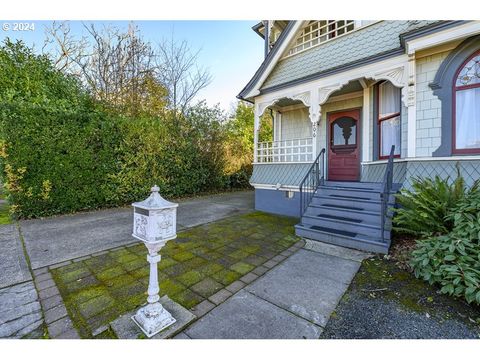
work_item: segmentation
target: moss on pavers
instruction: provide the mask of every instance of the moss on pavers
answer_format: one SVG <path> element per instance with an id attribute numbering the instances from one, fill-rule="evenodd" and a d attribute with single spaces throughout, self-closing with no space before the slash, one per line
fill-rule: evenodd
<path id="1" fill-rule="evenodd" d="M 162 270 L 174 265 L 178 262 L 169 257 L 162 257 L 161 261 L 157 264 L 159 270 Z"/>
<path id="2" fill-rule="evenodd" d="M 185 286 L 175 281 L 170 279 L 166 279 L 166 280 L 160 282 L 159 287 L 160 285 L 160 296 L 167 295 L 171 297 L 171 296 L 181 291 L 185 290 Z"/>
<path id="3" fill-rule="evenodd" d="M 99 285 L 101 283 L 93 276 L 92 275 L 73 281 L 67 283 L 63 283 L 63 288 L 67 290 L 69 292 L 75 292 L 95 286 Z"/>
<path id="4" fill-rule="evenodd" d="M 142 259 L 135 259 L 135 260 L 125 263 L 121 264 L 121 267 L 127 271 L 128 272 L 130 272 L 140 268 L 146 266 L 146 261 Z"/>
<path id="5" fill-rule="evenodd" d="M 197 271 L 198 271 L 202 274 L 208 276 L 213 274 L 217 272 L 225 269 L 223 266 L 217 263 L 211 262 L 212 263 L 207 263 L 207 264 L 198 268 Z"/>
<path id="6" fill-rule="evenodd" d="M 233 252 L 228 255 L 233 258 L 238 260 L 243 259 L 249 256 L 250 254 L 251 253 L 241 250 L 237 250 Z"/>
<path id="7" fill-rule="evenodd" d="M 115 301 L 111 296 L 107 295 L 103 295 L 96 297 L 78 305 L 78 309 L 84 318 L 87 319 L 102 312 L 106 309 L 114 305 Z"/>
<path id="8" fill-rule="evenodd" d="M 122 254 L 118 255 L 114 252 L 110 253 L 109 255 L 117 262 L 123 264 L 125 264 L 129 262 L 141 259 L 139 256 L 125 250 Z"/>
<path id="9" fill-rule="evenodd" d="M 200 272 L 193 270 L 191 270 L 176 277 L 175 279 L 184 285 L 188 287 L 200 281 L 203 277 L 203 276 Z"/>
<path id="10" fill-rule="evenodd" d="M 120 287 L 122 287 L 135 281 L 135 279 L 132 275 L 128 274 L 124 274 L 117 277 L 103 281 L 104 285 L 108 288 L 114 289 Z"/>
<path id="11" fill-rule="evenodd" d="M 91 275 L 91 273 L 87 268 L 83 267 L 81 268 L 76 269 L 66 272 L 61 268 L 59 268 L 63 270 L 56 271 L 58 279 L 62 281 L 63 283 L 67 283 L 81 279 L 87 277 Z"/>
<path id="12" fill-rule="evenodd" d="M 99 286 L 90 288 L 74 293 L 70 296 L 70 300 L 74 303 L 76 304 L 80 304 L 97 297 L 103 296 L 107 296 L 109 295 L 108 291 L 104 288 Z"/>
<path id="13" fill-rule="evenodd" d="M 188 251 L 181 251 L 181 252 L 174 254 L 171 255 L 172 258 L 177 261 L 182 262 L 186 261 L 193 258 L 195 255 Z"/>
<path id="14" fill-rule="evenodd" d="M 166 295 L 186 308 L 191 308 L 235 281 L 253 269 L 256 265 L 269 260 L 298 240 L 294 235 L 295 219 L 260 213 L 253 213 L 232 217 L 209 224 L 202 225 L 179 233 L 177 239 L 169 241 L 160 253 L 162 257 L 159 266 L 160 295 Z M 149 265 L 146 258 L 147 251 L 142 243 L 134 246 L 114 250 L 51 271 L 62 296 L 72 321 L 82 337 L 92 338 L 92 332 L 119 316 L 146 303 L 149 273 Z M 86 280 L 79 277 L 85 269 Z M 110 338 L 112 334 L 105 332 L 105 337 Z"/>
<path id="15" fill-rule="evenodd" d="M 126 275 L 126 271 L 119 266 L 107 269 L 100 272 L 95 275 L 96 276 L 98 280 L 103 281 L 110 280 L 122 275 Z"/>
<path id="16" fill-rule="evenodd" d="M 247 263 L 242 262 L 238 262 L 234 264 L 229 268 L 232 270 L 243 275 L 249 272 L 255 268 L 256 267 L 252 265 Z"/>
<path id="17" fill-rule="evenodd" d="M 204 300 L 206 300 L 204 298 L 192 291 L 188 289 L 173 295 L 170 297 L 176 302 L 177 302 L 184 307 L 188 309 L 190 309 Z"/>
<path id="18" fill-rule="evenodd" d="M 224 269 L 210 276 L 213 278 L 213 279 L 221 283 L 225 286 L 229 285 L 230 284 L 241 277 L 242 275 L 234 271 L 226 269 Z"/>
<path id="19" fill-rule="evenodd" d="M 210 278 L 206 278 L 191 287 L 191 290 L 205 298 L 209 297 L 224 287 L 223 284 L 220 283 Z"/>

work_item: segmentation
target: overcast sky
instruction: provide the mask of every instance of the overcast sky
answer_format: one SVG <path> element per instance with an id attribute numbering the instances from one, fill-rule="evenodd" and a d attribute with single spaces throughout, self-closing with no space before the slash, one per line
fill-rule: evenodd
<path id="1" fill-rule="evenodd" d="M 134 21 L 139 28 L 145 40 L 154 44 L 166 37 L 170 37 L 173 31 L 174 37 L 179 40 L 187 40 L 193 50 L 201 49 L 199 57 L 199 65 L 208 68 L 213 77 L 212 83 L 199 94 L 199 99 L 206 99 L 210 105 L 219 103 L 222 108 L 229 111 L 236 100 L 236 96 L 253 75 L 263 59 L 263 40 L 250 28 L 257 22 L 253 21 L 240 21 Z M 34 21 L 35 31 L 25 31 L 1 30 L 0 40 L 9 37 L 13 39 L 22 39 L 30 46 L 34 46 L 35 50 L 40 52 L 44 42 L 45 36 L 44 30 L 49 21 Z M 127 29 L 129 21 L 94 21 L 95 25 L 108 24 Z M 84 29 L 81 21 L 71 21 L 72 32 L 80 36 Z M 8 21 L 11 25 L 17 21 Z"/>

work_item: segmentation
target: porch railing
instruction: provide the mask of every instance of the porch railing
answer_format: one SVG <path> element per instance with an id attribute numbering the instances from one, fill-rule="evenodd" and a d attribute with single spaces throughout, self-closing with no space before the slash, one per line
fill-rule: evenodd
<path id="1" fill-rule="evenodd" d="M 395 145 L 392 145 L 385 172 L 384 177 L 382 191 L 380 195 L 381 203 L 381 231 L 382 241 L 385 242 L 385 238 L 384 234 L 385 230 L 385 226 L 388 216 L 389 218 L 388 211 L 388 204 L 391 191 L 392 187 L 393 177 L 393 166 L 394 162 L 393 161 L 394 157 Z"/>
<path id="2" fill-rule="evenodd" d="M 257 146 L 257 163 L 299 162 L 308 162 L 312 161 L 313 155 L 313 142 L 312 138 L 304 138 L 302 139 L 295 139 L 266 142 L 260 142 Z"/>
<path id="3" fill-rule="evenodd" d="M 300 217 L 302 217 L 310 203 L 319 185 L 323 184 L 324 180 L 325 149 L 324 147 L 318 155 L 300 184 L 299 188 L 300 200 Z"/>

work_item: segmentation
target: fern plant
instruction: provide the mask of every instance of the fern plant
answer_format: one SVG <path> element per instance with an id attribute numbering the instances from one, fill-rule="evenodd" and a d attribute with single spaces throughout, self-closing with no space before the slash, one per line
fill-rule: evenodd
<path id="1" fill-rule="evenodd" d="M 480 188 L 478 180 L 466 195 L 451 212 L 446 218 L 454 224 L 453 230 L 448 235 L 432 236 L 417 242 L 416 248 L 412 253 L 411 264 L 416 276 L 425 280 L 432 284 L 437 284 L 441 286 L 440 292 L 458 297 L 464 297 L 467 302 L 480 304 Z"/>
<path id="2" fill-rule="evenodd" d="M 422 237 L 430 236 L 435 234 L 439 235 L 448 233 L 453 227 L 453 221 L 447 217 L 458 202 L 465 197 L 465 182 L 463 177 L 459 175 L 450 185 L 449 178 L 441 179 L 438 175 L 434 179 L 426 178 L 414 178 L 412 182 L 412 190 L 402 190 L 397 196 L 397 201 L 400 207 L 394 210 L 395 214 L 393 221 L 393 227 L 396 231 Z"/>

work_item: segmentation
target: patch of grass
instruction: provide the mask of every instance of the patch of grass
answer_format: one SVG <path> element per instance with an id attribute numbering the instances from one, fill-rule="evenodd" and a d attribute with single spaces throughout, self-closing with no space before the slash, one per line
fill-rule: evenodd
<path id="1" fill-rule="evenodd" d="M 10 213 L 10 208 L 8 204 L 6 203 L 2 203 L 4 204 L 0 204 L 0 225 L 3 225 L 12 223 L 12 219 Z"/>

